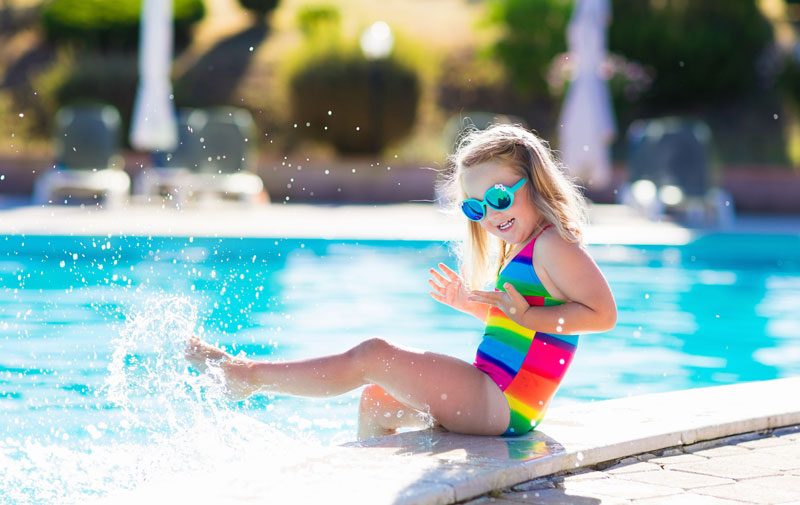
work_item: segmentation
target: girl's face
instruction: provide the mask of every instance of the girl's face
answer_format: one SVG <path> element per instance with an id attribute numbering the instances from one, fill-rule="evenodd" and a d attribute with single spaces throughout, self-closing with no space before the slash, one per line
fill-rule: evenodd
<path id="1" fill-rule="evenodd" d="M 541 219 L 530 198 L 530 181 L 526 180 L 523 186 L 518 189 L 514 194 L 513 204 L 502 212 L 485 205 L 486 216 L 479 223 L 486 231 L 500 238 L 510 244 L 517 244 L 522 243 L 529 239 L 539 225 Z M 497 184 L 502 184 L 509 188 L 518 182 L 522 177 L 518 172 L 503 162 L 489 161 L 464 169 L 461 179 L 461 183 L 467 198 L 483 200 L 487 190 Z"/>

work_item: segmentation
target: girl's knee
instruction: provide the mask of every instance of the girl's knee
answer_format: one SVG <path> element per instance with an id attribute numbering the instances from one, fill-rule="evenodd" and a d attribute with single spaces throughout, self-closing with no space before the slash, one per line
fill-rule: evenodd
<path id="1" fill-rule="evenodd" d="M 348 352 L 353 360 L 364 365 L 369 365 L 373 363 L 377 360 L 385 357 L 392 347 L 385 339 L 375 337 L 362 342 Z"/>

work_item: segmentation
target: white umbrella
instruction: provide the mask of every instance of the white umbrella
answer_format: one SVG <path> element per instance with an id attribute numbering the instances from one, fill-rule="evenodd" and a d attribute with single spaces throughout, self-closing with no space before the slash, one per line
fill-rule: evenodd
<path id="1" fill-rule="evenodd" d="M 609 0 L 577 0 L 568 27 L 568 50 L 574 66 L 573 77 L 566 96 L 560 119 L 560 146 L 563 161 L 571 174 L 580 178 L 590 187 L 597 189 L 607 187 L 611 180 L 610 144 L 616 133 L 609 89 L 600 72 L 606 53 L 606 27 L 611 18 Z"/>
<path id="2" fill-rule="evenodd" d="M 171 99 L 172 90 L 170 79 L 173 39 L 172 0 L 143 0 L 142 7 L 139 49 L 139 81 L 133 114 L 130 137 L 131 145 L 138 150 L 147 151 L 163 150 L 168 152 L 177 146 L 177 127 L 175 113 Z"/>

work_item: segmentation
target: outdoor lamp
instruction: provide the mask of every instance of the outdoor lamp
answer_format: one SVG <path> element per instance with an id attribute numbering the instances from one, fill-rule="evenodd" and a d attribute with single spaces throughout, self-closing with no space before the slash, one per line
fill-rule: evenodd
<path id="1" fill-rule="evenodd" d="M 391 29 L 387 23 L 383 21 L 378 21 L 373 23 L 363 31 L 359 40 L 360 46 L 363 53 L 368 59 L 382 59 L 387 57 L 391 54 L 394 43 L 394 38 Z"/>

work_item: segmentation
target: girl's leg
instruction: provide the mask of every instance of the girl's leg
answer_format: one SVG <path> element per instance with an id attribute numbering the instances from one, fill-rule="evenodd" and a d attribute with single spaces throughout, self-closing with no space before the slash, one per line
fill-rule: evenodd
<path id="1" fill-rule="evenodd" d="M 501 390 L 487 375 L 468 363 L 446 355 L 404 349 L 390 344 L 381 339 L 370 339 L 343 353 L 314 359 L 279 363 L 260 362 L 233 357 L 193 337 L 187 348 L 187 358 L 202 368 L 207 360 L 218 361 L 225 375 L 229 387 L 235 394 L 247 394 L 262 388 L 273 392 L 304 396 L 329 396 L 342 394 L 365 384 L 377 384 L 399 402 L 418 411 L 427 412 L 448 430 L 462 433 L 495 435 L 503 433 L 507 428 L 510 416 L 508 404 Z"/>
<path id="2" fill-rule="evenodd" d="M 430 415 L 399 402 L 378 385 L 370 384 L 362 392 L 359 408 L 358 425 L 358 439 L 361 440 L 383 436 L 395 433 L 398 428 L 416 428 L 421 429 L 430 427 L 433 421 Z"/>

